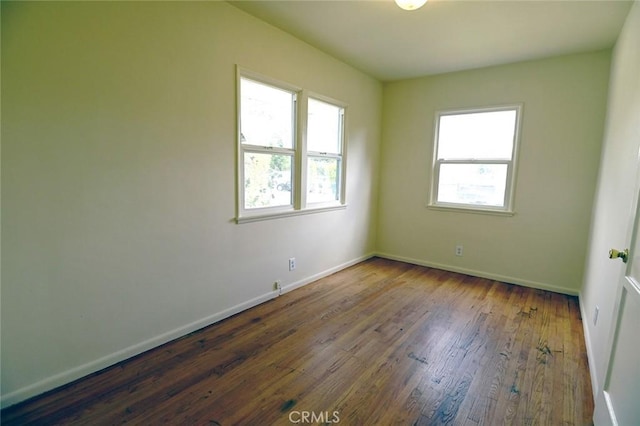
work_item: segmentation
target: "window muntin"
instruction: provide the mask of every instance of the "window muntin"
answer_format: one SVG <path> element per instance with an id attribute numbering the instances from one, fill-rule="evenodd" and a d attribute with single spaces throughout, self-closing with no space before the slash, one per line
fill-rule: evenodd
<path id="1" fill-rule="evenodd" d="M 436 117 L 435 148 L 432 187 L 431 206 L 509 212 L 513 212 L 513 196 L 517 147 L 521 105 L 512 105 L 498 108 L 439 112 Z"/>
<path id="2" fill-rule="evenodd" d="M 315 211 L 345 207 L 344 186 L 345 106 L 341 103 L 319 95 L 310 95 L 304 90 L 238 69 L 238 200 L 237 223 Z"/>

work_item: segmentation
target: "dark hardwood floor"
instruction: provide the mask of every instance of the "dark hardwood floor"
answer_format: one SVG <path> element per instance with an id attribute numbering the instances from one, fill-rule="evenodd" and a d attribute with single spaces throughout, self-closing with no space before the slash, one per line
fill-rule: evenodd
<path id="1" fill-rule="evenodd" d="M 2 424 L 75 424 L 92 425 L 126 423 L 141 424 L 258 425 L 322 424 L 365 425 L 504 425 L 590 425 L 593 407 L 584 339 L 577 298 L 388 260 L 375 258 L 359 264 L 57 390 L 2 411 Z"/>

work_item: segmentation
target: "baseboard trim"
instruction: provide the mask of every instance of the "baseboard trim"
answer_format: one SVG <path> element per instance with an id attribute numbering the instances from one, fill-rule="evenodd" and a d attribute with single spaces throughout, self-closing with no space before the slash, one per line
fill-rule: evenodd
<path id="1" fill-rule="evenodd" d="M 7 394 L 0 396 L 0 408 L 6 408 L 59 387 L 70 383 L 76 380 L 114 365 L 135 356 L 222 320 L 279 296 L 279 291 L 271 291 L 222 311 L 206 317 L 124 349 L 50 377 Z M 372 257 L 373 253 L 357 258 L 288 285 L 282 288 L 282 293 L 289 292 Z"/>
<path id="2" fill-rule="evenodd" d="M 583 331 L 587 353 L 587 357 L 590 375 L 591 376 L 592 392 L 594 401 L 597 399 L 599 388 L 597 372 L 595 368 L 595 356 L 593 352 L 592 341 L 590 334 L 589 328 L 587 322 L 587 318 L 588 318 L 585 306 L 584 307 L 583 302 L 582 293 L 578 297 L 579 301 L 579 305 L 583 326 Z"/>
<path id="3" fill-rule="evenodd" d="M 374 253 L 370 253 L 339 265 L 293 283 L 287 285 L 282 288 L 282 294 L 289 292 L 306 285 L 325 277 L 373 257 L 376 256 Z"/>
<path id="4" fill-rule="evenodd" d="M 272 291 L 222 311 L 157 336 L 135 345 L 126 348 L 93 361 L 55 375 L 2 396 L 0 402 L 0 407 L 5 408 L 44 393 L 111 366 L 193 332 L 272 299 L 278 296 L 278 291 Z"/>
<path id="5" fill-rule="evenodd" d="M 538 282 L 482 271 L 464 268 L 417 259 L 401 256 L 394 255 L 387 253 L 379 252 L 374 255 L 391 260 L 395 260 L 417 265 L 423 266 L 474 276 L 527 287 L 550 291 L 573 296 L 578 296 L 578 291 L 574 289 Z"/>

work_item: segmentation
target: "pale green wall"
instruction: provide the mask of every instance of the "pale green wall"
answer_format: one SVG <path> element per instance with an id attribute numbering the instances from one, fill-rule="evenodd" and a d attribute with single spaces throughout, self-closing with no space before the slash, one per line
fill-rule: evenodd
<path id="1" fill-rule="evenodd" d="M 610 53 L 606 51 L 561 57 L 403 81 L 385 84 L 384 92 L 383 138 L 377 251 L 385 256 L 535 287 L 577 294 L 581 286 L 590 217 L 604 124 Z M 511 217 L 437 211 L 426 208 L 430 184 L 430 167 L 433 150 L 434 114 L 438 109 L 494 106 L 506 103 L 523 103 L 520 155 L 515 197 L 515 215 Z M 454 257 L 455 244 L 464 245 L 464 257 Z"/>
<path id="2" fill-rule="evenodd" d="M 2 378 L 3 406 L 12 403 L 105 366 L 275 295 L 271 290 L 275 279 L 292 287 L 369 255 L 375 250 L 376 177 L 380 137 L 382 85 L 375 80 L 223 2 L 42 2 L 2 2 Z M 235 224 L 235 64 L 349 103 L 347 198 L 349 207 L 345 210 L 239 225 Z M 289 273 L 287 258 L 297 257 L 297 270 Z"/>
<path id="3" fill-rule="evenodd" d="M 606 371 L 606 359 L 609 350 L 610 336 L 619 281 L 624 272 L 623 262 L 609 260 L 607 254 L 610 248 L 623 249 L 630 246 L 630 236 L 629 224 L 637 189 L 638 154 L 640 147 L 640 2 L 636 1 L 628 16 L 624 27 L 613 51 L 607 117 L 601 164 L 597 186 L 583 288 L 580 295 L 592 380 L 595 395 L 603 384 Z M 592 324 L 596 304 L 600 309 L 597 325 Z"/>
<path id="4" fill-rule="evenodd" d="M 576 293 L 580 287 L 603 129 L 610 52 L 604 51 L 391 83 L 385 86 L 338 61 L 224 3 L 34 3 L 2 2 L 2 301 L 1 308 L 2 404 L 6 405 L 69 381 L 275 295 L 270 289 L 276 278 L 291 288 L 377 252 L 391 257 L 499 278 L 522 284 Z M 347 210 L 239 225 L 235 225 L 235 64 L 349 103 Z M 524 102 L 523 133 L 514 218 L 432 211 L 426 207 L 434 113 L 436 109 L 493 105 L 508 102 Z M 452 248 L 458 243 L 465 245 L 464 258 L 454 258 Z M 287 258 L 297 257 L 297 271 L 287 271 Z"/>

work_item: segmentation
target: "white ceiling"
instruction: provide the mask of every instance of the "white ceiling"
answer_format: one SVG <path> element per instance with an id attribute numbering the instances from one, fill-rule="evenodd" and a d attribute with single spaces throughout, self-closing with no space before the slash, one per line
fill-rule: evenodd
<path id="1" fill-rule="evenodd" d="M 566 0 L 562 1 L 522 0 L 497 1 L 477 0 L 429 0 L 425 6 L 416 11 L 404 11 L 397 7 L 393 0 L 316 1 L 312 0 L 276 1 L 246 1 L 242 0 L 229 3 L 279 28 L 382 81 L 388 81 L 594 50 L 612 47 L 621 29 L 632 2 L 619 0 Z"/>

